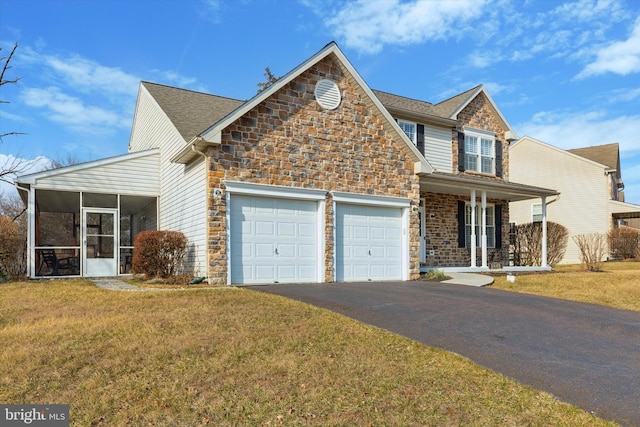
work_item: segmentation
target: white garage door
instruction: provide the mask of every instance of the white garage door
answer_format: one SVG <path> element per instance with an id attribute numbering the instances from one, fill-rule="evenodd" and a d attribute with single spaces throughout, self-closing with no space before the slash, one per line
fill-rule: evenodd
<path id="1" fill-rule="evenodd" d="M 402 280 L 402 210 L 394 207 L 382 207 L 347 204 L 336 204 L 336 281 L 398 280 Z"/>
<path id="2" fill-rule="evenodd" d="M 311 282 L 318 282 L 318 203 L 315 201 L 232 195 L 231 200 L 230 246 L 231 284 Z"/>

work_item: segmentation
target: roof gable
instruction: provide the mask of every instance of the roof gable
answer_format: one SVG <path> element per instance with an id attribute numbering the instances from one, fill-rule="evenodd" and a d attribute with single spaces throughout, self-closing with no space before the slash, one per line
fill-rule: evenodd
<path id="1" fill-rule="evenodd" d="M 507 129 L 507 140 L 513 140 L 518 139 L 516 132 L 513 129 L 483 85 L 481 84 L 467 91 L 434 105 L 434 108 L 438 113 L 451 119 L 457 119 L 458 114 L 473 100 L 481 94 L 485 96 L 498 115 L 499 118 Z"/>
<path id="2" fill-rule="evenodd" d="M 607 169 L 608 166 L 593 159 L 574 153 L 575 149 L 569 150 L 565 150 L 547 143 L 528 136 L 524 136 L 514 143 L 510 145 L 509 149 L 510 151 L 516 149 L 521 146 L 527 144 L 536 144 L 553 151 L 563 156 L 567 156 L 578 160 L 584 162 L 591 164 L 599 168 Z"/>
<path id="3" fill-rule="evenodd" d="M 154 99 L 173 124 L 185 141 L 189 141 L 213 124 L 244 103 L 244 101 L 182 89 L 144 81 L 140 83 Z"/>
<path id="4" fill-rule="evenodd" d="M 618 143 L 612 143 L 603 145 L 572 149 L 566 150 L 569 152 L 607 166 L 611 169 L 620 170 L 619 145 Z"/>
<path id="5" fill-rule="evenodd" d="M 317 53 L 283 76 L 271 85 L 209 127 L 199 135 L 186 147 L 173 157 L 171 161 L 186 163 L 197 156 L 193 149 L 201 149 L 210 144 L 217 144 L 221 142 L 221 134 L 224 129 L 266 100 L 314 65 L 330 55 L 334 56 L 336 60 L 350 76 L 353 82 L 359 86 L 377 112 L 395 132 L 397 139 L 403 143 L 416 161 L 416 172 L 432 173 L 433 168 L 397 124 L 389 112 L 375 95 L 338 47 L 335 42 L 331 42 Z"/>

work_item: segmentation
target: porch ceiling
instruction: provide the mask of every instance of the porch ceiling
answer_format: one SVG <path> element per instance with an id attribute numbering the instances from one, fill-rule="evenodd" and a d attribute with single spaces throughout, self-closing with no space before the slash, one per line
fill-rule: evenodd
<path id="1" fill-rule="evenodd" d="M 555 190 L 515 183 L 505 182 L 482 176 L 466 176 L 454 175 L 437 172 L 432 174 L 421 176 L 420 181 L 421 191 L 465 196 L 469 196 L 471 190 L 482 191 L 486 191 L 487 198 L 492 199 L 511 201 L 518 201 L 559 195 L 560 193 Z"/>

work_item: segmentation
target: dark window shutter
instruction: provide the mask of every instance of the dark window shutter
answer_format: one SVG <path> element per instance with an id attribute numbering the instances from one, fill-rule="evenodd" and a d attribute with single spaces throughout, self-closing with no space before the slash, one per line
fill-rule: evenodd
<path id="1" fill-rule="evenodd" d="M 465 136 L 463 132 L 458 132 L 458 170 L 462 173 L 465 169 Z"/>
<path id="2" fill-rule="evenodd" d="M 423 155 L 425 154 L 424 145 L 424 125 L 422 124 L 417 124 L 417 128 L 416 143 L 418 149 Z"/>
<path id="3" fill-rule="evenodd" d="M 464 201 L 458 201 L 458 210 L 457 214 L 458 218 L 458 248 L 462 248 L 466 247 L 466 238 L 465 215 L 465 211 L 466 205 Z"/>
<path id="4" fill-rule="evenodd" d="M 495 205 L 494 211 L 495 217 L 495 247 L 498 249 L 502 248 L 502 205 Z"/>
<path id="5" fill-rule="evenodd" d="M 502 175 L 502 160 L 503 156 L 502 141 L 496 139 L 495 144 L 495 173 L 497 177 L 501 177 Z"/>

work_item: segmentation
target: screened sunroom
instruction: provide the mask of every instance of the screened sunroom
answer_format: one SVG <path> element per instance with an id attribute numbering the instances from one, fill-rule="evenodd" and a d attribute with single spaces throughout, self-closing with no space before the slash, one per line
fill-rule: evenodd
<path id="1" fill-rule="evenodd" d="M 153 151 L 122 156 L 19 177 L 16 184 L 27 207 L 28 219 L 28 275 L 33 278 L 52 277 L 109 277 L 131 273 L 135 236 L 142 231 L 156 230 L 158 225 L 157 152 Z M 124 174 L 132 168 L 136 169 L 136 175 Z"/>

